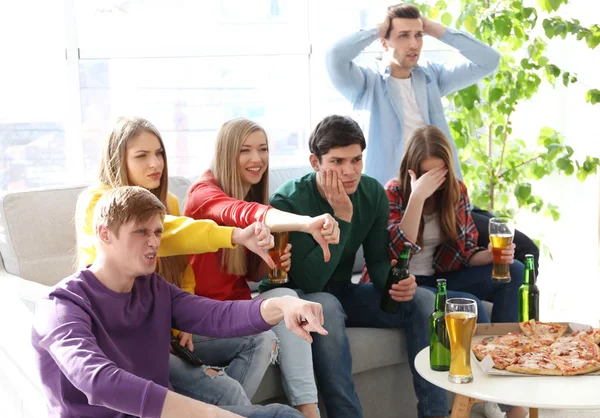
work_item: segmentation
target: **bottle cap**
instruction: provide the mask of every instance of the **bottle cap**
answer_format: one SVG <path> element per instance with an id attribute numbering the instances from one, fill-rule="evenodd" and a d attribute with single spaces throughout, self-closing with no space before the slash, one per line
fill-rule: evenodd
<path id="1" fill-rule="evenodd" d="M 441 278 L 437 279 L 437 284 L 446 283 L 446 279 L 444 278 Z"/>

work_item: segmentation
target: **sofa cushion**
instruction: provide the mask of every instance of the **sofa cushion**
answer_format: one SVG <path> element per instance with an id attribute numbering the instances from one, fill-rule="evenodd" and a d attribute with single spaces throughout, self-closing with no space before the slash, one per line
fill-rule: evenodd
<path id="1" fill-rule="evenodd" d="M 78 195 L 86 186 L 77 186 L 51 189 L 11 192 L 0 195 L 0 251 L 7 272 L 46 285 L 53 285 L 73 272 L 75 260 L 75 247 L 76 243 L 74 221 L 75 206 Z"/>
<path id="2" fill-rule="evenodd" d="M 279 168 L 269 168 L 269 194 L 271 195 L 283 184 L 287 181 L 293 179 L 298 178 L 310 172 L 313 169 L 308 165 L 304 166 L 289 167 Z"/>
<path id="3" fill-rule="evenodd" d="M 184 207 L 187 197 L 187 193 L 192 184 L 196 180 L 197 176 L 188 177 L 180 176 L 169 176 L 169 192 L 175 195 L 178 199 L 180 207 L 181 212 L 183 212 Z"/>

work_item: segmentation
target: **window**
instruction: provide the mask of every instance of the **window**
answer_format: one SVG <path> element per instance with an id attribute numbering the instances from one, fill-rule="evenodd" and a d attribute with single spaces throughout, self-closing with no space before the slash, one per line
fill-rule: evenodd
<path id="1" fill-rule="evenodd" d="M 0 15 L 7 16 L 0 27 L 0 53 L 2 57 L 2 65 L 0 69 L 0 90 L 2 98 L 0 102 L 0 190 L 13 190 L 54 185 L 67 183 L 69 167 L 66 156 L 65 143 L 65 107 L 64 96 L 66 67 L 63 34 L 63 8 L 52 2 L 21 1 L 17 2 L 4 2 L 0 4 Z M 32 6 L 37 9 L 37 13 L 31 13 Z M 17 38 L 19 42 L 5 42 Z M 38 33 L 45 33 L 42 38 Z"/>

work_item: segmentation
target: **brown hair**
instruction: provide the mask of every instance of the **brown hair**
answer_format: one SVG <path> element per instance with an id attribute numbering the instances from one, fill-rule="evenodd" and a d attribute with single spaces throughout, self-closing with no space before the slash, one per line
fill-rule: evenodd
<path id="1" fill-rule="evenodd" d="M 405 200 L 409 199 L 411 192 L 411 181 L 409 170 L 413 171 L 418 178 L 423 174 L 420 167 L 422 162 L 429 158 L 439 158 L 443 160 L 448 170 L 446 181 L 443 188 L 435 192 L 432 198 L 437 199 L 437 205 L 440 216 L 441 229 L 445 239 L 456 239 L 458 235 L 456 224 L 456 209 L 460 201 L 460 187 L 454 172 L 454 167 L 452 149 L 449 141 L 440 129 L 432 125 L 428 125 L 414 131 L 406 146 L 399 170 L 398 181 L 401 188 L 405 195 Z M 423 242 L 423 234 L 424 222 L 422 216 L 417 241 L 420 246 Z"/>
<path id="2" fill-rule="evenodd" d="M 246 194 L 240 171 L 239 162 L 240 151 L 248 135 L 258 131 L 263 132 L 267 136 L 263 128 L 253 121 L 242 118 L 237 118 L 225 122 L 219 130 L 215 144 L 215 150 L 211 166 L 211 171 L 215 180 L 224 193 L 235 199 L 261 203 L 267 205 L 269 196 L 268 189 L 268 166 L 261 179 L 257 184 L 251 186 Z M 256 268 L 261 261 L 259 257 L 251 254 L 249 264 L 244 248 L 239 247 L 234 249 L 222 249 L 221 267 L 228 273 L 242 276 L 247 274 L 249 267 Z"/>
<path id="3" fill-rule="evenodd" d="M 366 147 L 366 143 L 364 135 L 358 123 L 349 117 L 337 115 L 329 115 L 319 122 L 310 135 L 309 140 L 309 151 L 316 156 L 320 163 L 323 155 L 327 154 L 333 148 L 345 147 L 356 144 L 360 145 L 362 152 Z"/>
<path id="4" fill-rule="evenodd" d="M 390 21 L 389 27 L 385 35 L 385 39 L 389 39 L 393 24 L 393 18 L 419 19 L 421 16 L 420 10 L 415 5 L 406 3 L 400 3 L 400 4 L 389 6 L 387 10 L 387 17 Z"/>
<path id="5" fill-rule="evenodd" d="M 125 186 L 112 189 L 105 193 L 98 201 L 94 209 L 93 222 L 93 228 L 96 234 L 99 225 L 104 225 L 110 230 L 118 236 L 120 228 L 123 224 L 133 221 L 136 223 L 143 223 L 158 214 L 163 218 L 166 213 L 166 207 L 159 199 L 150 192 L 142 187 L 132 186 Z"/>
<path id="6" fill-rule="evenodd" d="M 99 176 L 99 180 L 112 188 L 124 186 L 138 186 L 130 183 L 127 173 L 127 164 L 126 153 L 128 145 L 143 132 L 151 133 L 156 136 L 163 150 L 164 166 L 160 181 L 160 187 L 149 191 L 156 196 L 168 210 L 168 168 L 166 150 L 161 136 L 157 128 L 148 120 L 138 117 L 119 117 L 116 122 L 111 132 L 107 137 L 103 145 Z M 158 273 L 168 281 L 180 287 L 181 283 L 181 277 L 189 262 L 188 256 L 184 255 L 164 257 L 158 258 Z"/>

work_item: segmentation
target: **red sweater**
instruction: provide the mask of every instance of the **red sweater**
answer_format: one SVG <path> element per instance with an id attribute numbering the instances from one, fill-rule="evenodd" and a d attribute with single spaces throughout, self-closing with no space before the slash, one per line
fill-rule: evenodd
<path id="1" fill-rule="evenodd" d="M 269 206 L 253 202 L 240 201 L 225 194 L 215 180 L 209 169 L 200 178 L 189 190 L 184 210 L 184 215 L 196 219 L 206 219 L 211 220 L 222 226 L 231 226 L 244 228 L 257 221 L 263 222 Z M 218 300 L 246 300 L 251 299 L 251 292 L 245 277 L 229 274 L 221 269 L 222 249 L 214 253 L 204 253 L 190 256 L 190 262 L 193 269 L 196 281 L 195 294 Z"/>

